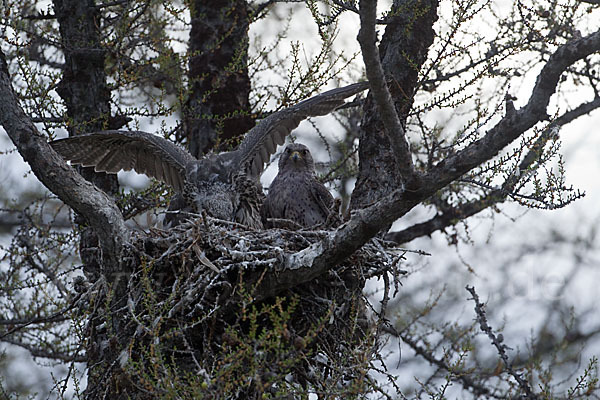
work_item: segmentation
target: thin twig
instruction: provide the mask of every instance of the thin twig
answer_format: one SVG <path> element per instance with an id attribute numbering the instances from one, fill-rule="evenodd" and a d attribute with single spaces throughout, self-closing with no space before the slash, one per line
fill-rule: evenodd
<path id="1" fill-rule="evenodd" d="M 503 336 L 495 334 L 489 325 L 486 316 L 485 305 L 481 303 L 474 287 L 471 287 L 467 285 L 466 290 L 470 293 L 475 304 L 475 311 L 477 315 L 476 319 L 480 326 L 481 331 L 487 334 L 503 362 L 508 373 L 515 378 L 519 386 L 525 394 L 526 398 L 532 400 L 536 400 L 540 397 L 533 393 L 528 380 L 514 370 L 506 352 L 508 348 L 503 342 Z"/>

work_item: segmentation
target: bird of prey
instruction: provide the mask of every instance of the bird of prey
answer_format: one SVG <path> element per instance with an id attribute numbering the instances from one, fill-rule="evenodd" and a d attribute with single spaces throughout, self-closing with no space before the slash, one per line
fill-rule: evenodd
<path id="1" fill-rule="evenodd" d="M 253 228 L 262 228 L 260 213 L 260 197 L 262 193 L 259 181 L 265 164 L 275 152 L 278 145 L 283 144 L 287 135 L 307 117 L 326 115 L 343 105 L 345 99 L 368 88 L 368 82 L 362 82 L 331 90 L 274 113 L 263 119 L 245 135 L 238 148 L 233 151 L 213 154 L 197 159 L 177 145 L 161 137 L 141 131 L 106 131 L 79 135 L 49 143 L 61 156 L 75 165 L 94 167 L 97 172 L 116 173 L 120 170 L 134 170 L 160 180 L 173 187 L 177 194 L 179 208 L 190 208 L 196 212 L 204 211 L 217 218 L 238 222 Z"/>
<path id="2" fill-rule="evenodd" d="M 330 215 L 333 202 L 333 197 L 323 184 L 316 179 L 314 172 L 314 161 L 307 147 L 298 143 L 292 143 L 287 145 L 278 163 L 279 171 L 271 185 L 261 211 L 263 222 L 267 223 L 269 218 L 284 219 L 290 220 L 305 228 L 313 227 L 325 223 Z"/>

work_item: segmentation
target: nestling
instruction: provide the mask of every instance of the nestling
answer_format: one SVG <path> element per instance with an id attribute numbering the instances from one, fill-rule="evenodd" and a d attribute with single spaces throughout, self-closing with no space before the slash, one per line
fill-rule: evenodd
<path id="1" fill-rule="evenodd" d="M 269 189 L 268 194 L 261 210 L 261 215 L 264 223 L 268 225 L 268 218 L 288 219 L 305 228 L 315 227 L 325 223 L 330 215 L 333 202 L 333 197 L 324 185 L 315 178 L 314 162 L 310 152 L 306 146 L 293 142 L 286 147 L 279 161 L 279 171 Z"/>

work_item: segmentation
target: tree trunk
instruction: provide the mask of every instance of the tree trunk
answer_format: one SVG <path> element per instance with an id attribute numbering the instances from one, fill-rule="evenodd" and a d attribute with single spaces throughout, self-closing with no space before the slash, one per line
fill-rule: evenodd
<path id="1" fill-rule="evenodd" d="M 65 61 L 63 76 L 56 90 L 66 104 L 68 118 L 70 122 L 69 135 L 73 135 L 121 127 L 111 124 L 110 103 L 110 94 L 104 69 L 106 50 L 101 44 L 99 30 L 101 24 L 97 7 L 93 0 L 54 0 L 54 11 L 58 21 Z M 119 326 L 120 319 L 113 315 L 113 326 L 99 333 L 98 326 L 108 322 L 103 310 L 98 310 L 89 316 L 87 330 L 88 339 L 86 351 L 88 359 L 88 384 L 86 392 L 87 398 L 98 398 L 114 389 L 115 385 L 105 381 L 106 374 L 117 355 L 115 341 L 118 336 L 108 337 L 107 332 L 117 332 L 122 337 L 123 328 Z M 97 282 L 103 274 L 108 282 L 126 283 L 126 280 L 115 280 L 115 275 L 106 273 L 121 270 L 116 266 L 103 265 L 107 258 L 100 255 L 98 237 L 80 215 L 75 219 L 82 227 L 80 241 L 80 255 L 84 265 L 84 271 L 91 282 Z M 110 195 L 118 194 L 118 182 L 115 174 L 95 173 L 91 167 L 78 169 L 82 176 Z M 122 284 L 112 286 L 114 297 L 111 306 L 122 308 L 126 287 Z M 108 341 L 112 346 L 105 346 Z"/>
<path id="2" fill-rule="evenodd" d="M 395 0 L 390 19 L 379 47 L 381 63 L 385 74 L 389 81 L 388 86 L 401 122 L 405 127 L 407 117 L 412 105 L 418 79 L 419 71 L 426 59 L 429 47 L 433 44 L 434 35 L 433 24 L 437 19 L 438 0 Z M 355 188 L 352 194 L 351 209 L 359 209 L 375 202 L 399 187 L 403 181 L 394 167 L 396 163 L 390 142 L 385 132 L 373 99 L 369 95 L 366 99 L 360 133 L 359 156 L 359 174 Z"/>
<path id="3" fill-rule="evenodd" d="M 54 0 L 54 9 L 59 25 L 65 62 L 63 76 L 57 88 L 58 93 L 66 104 L 67 113 L 70 123 L 69 131 L 70 135 L 116 128 L 109 125 L 110 117 L 110 91 L 107 84 L 104 69 L 106 50 L 101 46 L 98 31 L 99 24 L 97 8 L 93 0 L 82 1 L 76 0 Z M 118 192 L 118 183 L 115 175 L 109 176 L 105 174 L 96 174 L 89 168 L 83 170 L 82 175 L 109 194 Z"/>
<path id="4" fill-rule="evenodd" d="M 189 66 L 189 96 L 183 109 L 184 131 L 190 153 L 196 158 L 216 147 L 219 151 L 230 150 L 238 143 L 238 139 L 253 126 L 249 102 L 250 82 L 247 65 L 249 18 L 246 0 L 195 0 L 191 6 L 192 19 L 189 46 L 190 55 Z"/>

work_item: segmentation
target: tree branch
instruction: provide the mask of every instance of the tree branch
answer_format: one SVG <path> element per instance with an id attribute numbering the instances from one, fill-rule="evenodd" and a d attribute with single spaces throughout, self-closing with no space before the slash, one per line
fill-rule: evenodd
<path id="1" fill-rule="evenodd" d="M 429 235 L 436 231 L 445 229 L 447 227 L 455 225 L 458 221 L 463 220 L 480 212 L 495 204 L 504 202 L 519 181 L 520 175 L 511 175 L 499 188 L 491 191 L 485 197 L 465 203 L 447 210 L 422 223 L 416 224 L 400 231 L 391 232 L 386 236 L 386 240 L 394 241 L 399 244 L 406 243 L 416 238 Z M 565 113 L 553 121 L 544 133 L 536 141 L 529 152 L 525 156 L 519 165 L 519 171 L 525 171 L 538 159 L 541 150 L 552 137 L 552 129 L 566 124 L 583 115 L 587 114 L 600 107 L 600 96 L 591 101 L 580 105 L 576 108 Z"/>
<path id="2" fill-rule="evenodd" d="M 358 36 L 358 40 L 361 47 L 367 77 L 370 83 L 370 92 L 374 99 L 384 126 L 385 131 L 390 141 L 402 177 L 408 181 L 412 181 L 416 177 L 416 173 L 404 129 L 397 114 L 391 95 L 388 89 L 380 59 L 379 51 L 376 45 L 377 40 L 375 28 L 376 18 L 376 0 L 360 0 L 360 15 L 361 27 Z"/>
<path id="3" fill-rule="evenodd" d="M 466 290 L 470 293 L 475 304 L 476 319 L 480 326 L 481 331 L 487 334 L 502 360 L 508 373 L 515 378 L 519 386 L 524 393 L 526 399 L 535 400 L 539 398 L 532 390 L 530 385 L 527 379 L 513 369 L 512 364 L 508 359 L 508 355 L 506 353 L 507 346 L 502 343 L 503 339 L 502 335 L 496 335 L 488 324 L 485 312 L 485 307 L 480 301 L 474 287 L 466 286 Z"/>
<path id="4" fill-rule="evenodd" d="M 385 75 L 396 112 L 403 128 L 412 106 L 419 79 L 418 72 L 425 63 L 429 49 L 433 43 L 435 34 L 432 27 L 438 17 L 437 12 L 439 0 L 394 0 L 389 15 L 389 21 L 377 50 L 379 59 Z M 387 129 L 382 121 L 380 109 L 376 105 L 373 95 L 369 94 L 363 106 L 364 111 L 359 130 L 359 172 L 350 203 L 350 209 L 358 209 L 370 205 L 397 189 L 399 182 L 403 182 L 411 191 L 420 181 L 410 182 L 410 176 L 401 176 L 401 164 L 408 165 L 413 162 L 409 154 L 404 160 L 398 160 L 393 148 Z M 374 40 L 366 45 L 376 45 Z M 393 131 L 393 135 L 401 134 Z"/>
<path id="5" fill-rule="evenodd" d="M 492 398 L 501 399 L 503 398 L 493 392 L 490 388 L 478 383 L 470 377 L 468 371 L 456 371 L 443 359 L 436 358 L 432 351 L 425 348 L 407 334 L 400 334 L 387 329 L 386 332 L 399 338 L 411 348 L 415 353 L 423 358 L 432 365 L 450 373 L 453 380 L 460 382 L 463 387 L 472 391 L 477 396 L 487 396 Z"/>
<path id="6" fill-rule="evenodd" d="M 488 131 L 484 137 L 470 144 L 464 149 L 433 167 L 424 179 L 424 186 L 443 187 L 470 170 L 497 155 L 499 151 L 505 147 L 537 123 L 548 118 L 546 111 L 550 98 L 554 93 L 561 74 L 572 64 L 600 50 L 600 30 L 585 37 L 573 40 L 559 47 L 551 56 L 538 76 L 535 86 L 528 102 L 523 108 L 507 114 L 492 128 Z"/>
<path id="7" fill-rule="evenodd" d="M 84 362 L 88 361 L 86 356 L 81 356 L 74 354 L 69 354 L 54 350 L 50 348 L 48 349 L 44 349 L 40 348 L 35 345 L 26 343 L 8 338 L 4 338 L 3 341 L 22 348 L 28 351 L 32 356 L 42 358 L 46 358 L 52 360 L 61 360 L 67 362 Z"/>
<path id="8" fill-rule="evenodd" d="M 600 51 L 600 30 L 586 37 L 574 40 L 558 48 L 541 71 L 528 103 L 524 108 L 510 112 L 503 118 L 483 137 L 448 159 L 436 164 L 423 179 L 424 184 L 414 190 L 408 191 L 397 189 L 370 206 L 354 211 L 350 220 L 333 232 L 329 232 L 325 238 L 303 250 L 288 256 L 281 265 L 281 271 L 277 274 L 264 274 L 256 291 L 262 299 L 273 295 L 319 276 L 348 257 L 385 227 L 408 212 L 415 206 L 454 180 L 459 178 L 473 168 L 494 157 L 499 151 L 541 120 L 547 118 L 546 110 L 550 97 L 554 92 L 560 76 L 569 65 L 595 52 Z"/>
<path id="9" fill-rule="evenodd" d="M 99 235 L 105 267 L 112 269 L 118 268 L 121 251 L 128 236 L 128 231 L 120 212 L 112 200 L 103 192 L 87 181 L 66 164 L 62 158 L 50 147 L 44 136 L 39 133 L 29 118 L 20 107 L 11 86 L 7 63 L 4 55 L 0 50 L 0 123 L 4 128 L 26 162 L 28 162 L 37 178 L 63 201 L 83 216 Z"/>

